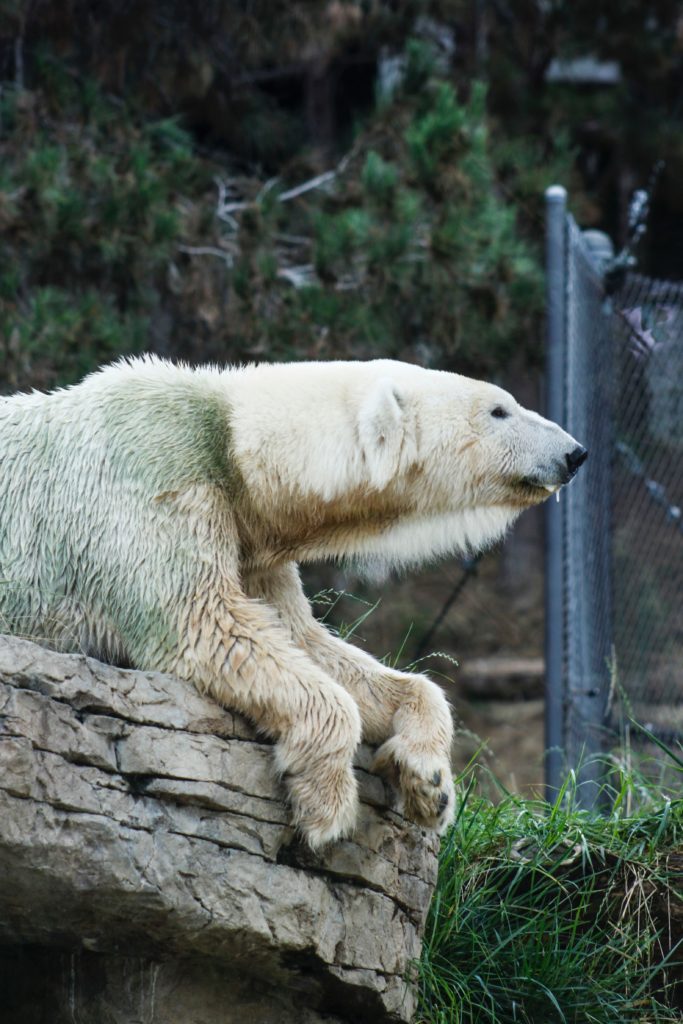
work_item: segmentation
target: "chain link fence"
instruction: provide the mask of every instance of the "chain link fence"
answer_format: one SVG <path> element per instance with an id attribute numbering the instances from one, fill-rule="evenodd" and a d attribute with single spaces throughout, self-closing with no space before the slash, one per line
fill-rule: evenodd
<path id="1" fill-rule="evenodd" d="M 603 753 L 613 745 L 623 723 L 632 717 L 668 744 L 683 736 L 683 286 L 652 280 L 636 274 L 604 275 L 612 260 L 608 239 L 596 232 L 581 232 L 566 211 L 566 192 L 557 187 L 547 191 L 548 347 L 548 414 L 590 449 L 588 461 L 571 486 L 548 508 L 546 526 L 547 591 L 546 595 L 547 779 L 550 798 L 568 766 L 579 771 L 582 803 L 592 806 L 600 791 Z"/>

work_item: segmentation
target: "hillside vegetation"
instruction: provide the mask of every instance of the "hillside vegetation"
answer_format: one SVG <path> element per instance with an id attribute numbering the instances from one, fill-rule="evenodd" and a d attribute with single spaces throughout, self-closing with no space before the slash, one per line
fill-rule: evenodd
<path id="1" fill-rule="evenodd" d="M 103 361 L 144 349 L 195 361 L 385 355 L 495 376 L 509 365 L 539 361 L 542 308 L 542 189 L 557 179 L 570 186 L 581 220 L 620 232 L 628 189 L 645 180 L 655 159 L 668 161 L 657 189 L 670 227 L 679 211 L 683 133 L 673 113 L 681 74 L 681 48 L 673 0 L 646 11 L 641 4 L 525 3 L 482 5 L 464 0 L 414 0 L 398 5 L 350 0 L 255 3 L 215 0 L 197 5 L 147 0 L 134 4 L 0 0 L 0 389 L 66 384 Z M 548 74 L 553 61 L 587 54 L 619 62 L 620 79 L 610 88 L 557 84 Z M 660 234 L 657 253 L 667 253 L 667 239 Z"/>

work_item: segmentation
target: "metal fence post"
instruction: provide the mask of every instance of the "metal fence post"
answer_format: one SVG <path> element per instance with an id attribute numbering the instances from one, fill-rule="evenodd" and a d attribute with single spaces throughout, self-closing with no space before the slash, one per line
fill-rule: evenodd
<path id="1" fill-rule="evenodd" d="M 563 643 L 564 569 L 562 557 L 562 506 L 547 501 L 546 506 L 546 753 L 546 797 L 550 803 L 554 800 L 560 785 L 564 760 L 564 698 Z M 552 185 L 546 192 L 546 291 L 547 297 L 546 374 L 546 415 L 560 425 L 564 423 L 564 375 L 566 332 L 565 288 L 566 270 L 566 189 L 559 185 Z"/>
<path id="2" fill-rule="evenodd" d="M 564 759 L 564 627 L 563 618 L 564 596 L 563 533 L 563 506 L 548 500 L 545 512 L 545 675 L 546 683 L 545 726 L 546 768 L 546 797 L 552 803 L 560 786 Z M 545 192 L 546 212 L 546 275 L 547 309 L 546 364 L 546 413 L 548 418 L 563 425 L 565 421 L 566 271 L 566 212 L 567 192 L 562 186 L 551 186 Z"/>
<path id="3" fill-rule="evenodd" d="M 565 352 L 565 429 L 587 446 L 590 453 L 586 471 L 564 495 L 563 546 L 566 552 L 564 574 L 565 598 L 564 747 L 568 764 L 576 773 L 578 803 L 585 808 L 598 810 L 604 799 L 605 764 L 604 755 L 608 738 L 605 728 L 610 685 L 610 658 L 612 643 L 612 524 L 611 469 L 613 448 L 613 397 L 615 389 L 613 366 L 613 338 L 605 303 L 603 266 L 596 258 L 592 235 L 587 240 L 571 217 L 567 217 L 566 347 Z"/>

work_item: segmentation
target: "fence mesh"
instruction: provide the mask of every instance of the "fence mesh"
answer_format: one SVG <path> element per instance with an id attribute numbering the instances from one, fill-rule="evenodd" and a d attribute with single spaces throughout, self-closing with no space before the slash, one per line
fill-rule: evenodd
<path id="1" fill-rule="evenodd" d="M 631 274 L 614 297 L 611 324 L 617 358 L 619 397 L 615 412 L 616 443 L 613 482 L 614 639 L 618 680 L 638 719 L 667 741 L 683 734 L 683 464 L 683 287 Z"/>
<path id="2" fill-rule="evenodd" d="M 561 688 L 562 723 L 556 730 L 568 765 L 575 768 L 583 762 L 584 803 L 591 803 L 597 795 L 601 767 L 589 757 L 609 748 L 626 712 L 668 743 L 683 737 L 683 381 L 683 287 L 627 273 L 618 288 L 607 290 L 595 252 L 571 217 L 562 212 L 561 252 L 561 301 L 555 296 L 562 358 L 554 361 L 554 373 L 561 373 L 563 426 L 590 450 L 588 462 L 561 498 L 561 509 L 548 512 L 561 520 L 551 543 L 562 546 L 555 554 L 561 575 L 561 609 L 546 626 L 560 637 L 557 672 L 548 671 L 549 685 Z"/>

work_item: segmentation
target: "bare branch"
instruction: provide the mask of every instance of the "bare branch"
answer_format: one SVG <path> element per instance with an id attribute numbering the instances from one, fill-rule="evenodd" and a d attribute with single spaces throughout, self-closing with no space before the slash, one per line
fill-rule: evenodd
<path id="1" fill-rule="evenodd" d="M 232 254 L 217 248 L 208 246 L 190 247 L 182 244 L 177 247 L 180 252 L 193 256 L 214 256 L 223 260 L 229 267 L 233 267 L 234 261 Z"/>
<path id="2" fill-rule="evenodd" d="M 234 189 L 229 180 L 218 178 L 214 179 L 218 189 L 218 197 L 216 214 L 219 219 L 227 223 L 236 231 L 238 224 L 232 215 L 257 205 L 270 190 L 276 186 L 280 179 L 273 177 L 264 184 L 255 200 L 242 200 L 234 198 Z M 286 202 L 328 184 L 344 171 L 349 159 L 347 155 L 335 169 L 327 171 L 315 177 L 281 193 L 276 198 L 281 202 Z"/>
<path id="3" fill-rule="evenodd" d="M 281 203 L 297 197 L 323 185 L 332 180 L 337 176 L 338 170 L 331 170 L 323 173 L 296 187 L 281 193 L 278 197 Z"/>
<path id="4" fill-rule="evenodd" d="M 214 181 L 218 189 L 218 198 L 217 202 L 216 215 L 219 220 L 229 224 L 233 230 L 237 230 L 238 224 L 234 217 L 231 216 L 231 212 L 246 208 L 249 204 L 243 201 L 229 201 L 230 197 L 234 190 L 230 181 L 216 177 Z"/>
<path id="5" fill-rule="evenodd" d="M 311 264 L 305 264 L 300 266 L 279 268 L 277 272 L 277 277 L 286 280 L 296 288 L 301 288 L 313 284 L 316 278 L 313 265 Z"/>

